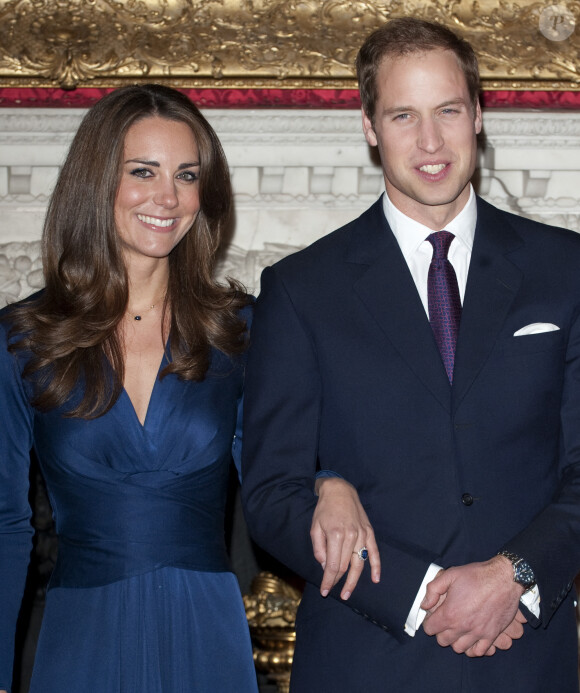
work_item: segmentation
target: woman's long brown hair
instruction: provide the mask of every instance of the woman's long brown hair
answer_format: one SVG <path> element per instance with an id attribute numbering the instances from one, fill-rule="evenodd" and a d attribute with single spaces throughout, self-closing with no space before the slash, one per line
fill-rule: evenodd
<path id="1" fill-rule="evenodd" d="M 226 287 L 212 279 L 216 258 L 230 216 L 232 197 L 228 166 L 220 142 L 208 122 L 186 96 L 160 84 L 124 87 L 105 96 L 86 114 L 73 141 L 49 204 L 42 237 L 45 289 L 40 295 L 9 310 L 12 352 L 27 352 L 24 376 L 32 379 L 35 387 L 34 405 L 43 411 L 65 405 L 69 416 L 92 418 L 102 415 L 114 404 L 121 391 L 124 378 L 123 350 L 117 329 L 128 305 L 128 279 L 114 218 L 115 201 L 119 182 L 125 137 L 132 124 L 153 115 L 184 123 L 191 127 L 200 155 L 200 210 L 192 227 L 169 256 L 169 281 L 164 310 L 171 309 L 170 335 L 171 361 L 161 374 L 174 373 L 187 380 L 202 380 L 208 372 L 211 347 L 233 356 L 245 348 L 245 327 L 238 310 L 249 301 L 241 286 L 230 280 Z M 78 385 L 82 386 L 82 398 L 73 396 Z"/>

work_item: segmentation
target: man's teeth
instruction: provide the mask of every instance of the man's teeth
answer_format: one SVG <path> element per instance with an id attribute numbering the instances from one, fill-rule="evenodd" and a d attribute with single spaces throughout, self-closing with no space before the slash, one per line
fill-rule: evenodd
<path id="1" fill-rule="evenodd" d="M 430 174 L 435 174 L 439 172 L 444 169 L 446 165 L 442 163 L 441 164 L 433 165 L 424 165 L 420 167 L 420 171 L 426 172 Z"/>
<path id="2" fill-rule="evenodd" d="M 167 219 L 160 219 L 139 214 L 137 216 L 139 220 L 145 223 L 157 226 L 162 228 L 171 226 L 175 222 L 175 218 Z"/>

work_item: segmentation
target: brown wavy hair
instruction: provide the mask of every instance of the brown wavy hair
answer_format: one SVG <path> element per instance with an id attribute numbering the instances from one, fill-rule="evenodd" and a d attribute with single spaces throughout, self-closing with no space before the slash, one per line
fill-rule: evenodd
<path id="1" fill-rule="evenodd" d="M 439 49 L 453 52 L 465 77 L 469 95 L 474 109 L 479 98 L 480 80 L 478 62 L 474 50 L 468 42 L 444 26 L 414 17 L 400 17 L 389 21 L 371 33 L 366 39 L 359 51 L 356 61 L 356 68 L 361 101 L 364 110 L 373 125 L 378 94 L 377 74 L 383 60 L 389 57 L 394 58 Z"/>
<path id="2" fill-rule="evenodd" d="M 193 134 L 200 153 L 200 209 L 190 230 L 169 255 L 169 283 L 162 314 L 171 309 L 169 333 L 171 360 L 160 375 L 175 374 L 186 380 L 203 380 L 209 368 L 211 347 L 233 357 L 245 349 L 245 325 L 238 312 L 249 300 L 242 286 L 230 279 L 225 287 L 213 279 L 216 256 L 229 221 L 232 204 L 232 192 L 227 162 L 216 133 L 186 95 L 165 86 L 151 84 L 121 88 L 103 97 L 85 116 L 74 138 L 50 200 L 43 231 L 42 244 L 45 291 L 9 310 L 11 324 L 11 350 L 29 352 L 24 374 L 35 383 L 34 405 L 42 411 L 66 405 L 67 415 L 93 419 L 109 410 L 120 394 L 125 375 L 122 345 L 117 328 L 128 306 L 128 277 L 115 224 L 114 211 L 126 134 L 134 123 L 154 115 L 187 124 Z M 82 399 L 74 395 L 78 383 L 83 385 Z"/>

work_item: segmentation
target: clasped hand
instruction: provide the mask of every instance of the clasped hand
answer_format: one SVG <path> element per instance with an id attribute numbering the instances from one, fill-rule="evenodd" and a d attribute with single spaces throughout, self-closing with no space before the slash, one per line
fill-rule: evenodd
<path id="1" fill-rule="evenodd" d="M 526 620 L 519 608 L 519 601 L 524 589 L 513 581 L 513 571 L 510 562 L 502 557 L 495 557 L 487 561 L 442 570 L 428 585 L 426 595 L 420 607 L 428 612 L 423 624 L 425 633 L 436 637 L 438 644 L 444 647 L 451 646 L 454 651 L 472 657 L 495 654 L 496 649 L 507 650 L 512 646 L 513 640 L 521 637 Z"/>

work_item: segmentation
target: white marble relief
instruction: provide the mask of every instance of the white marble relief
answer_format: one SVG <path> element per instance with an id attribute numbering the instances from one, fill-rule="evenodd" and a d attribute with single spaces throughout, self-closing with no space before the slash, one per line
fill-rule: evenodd
<path id="1" fill-rule="evenodd" d="M 43 276 L 42 272 L 39 240 L 29 242 L 16 242 L 0 244 L 0 307 L 25 297 L 39 289 L 43 286 Z"/>

